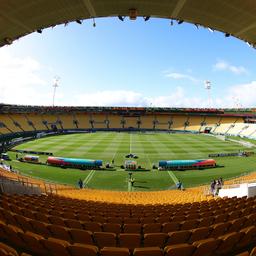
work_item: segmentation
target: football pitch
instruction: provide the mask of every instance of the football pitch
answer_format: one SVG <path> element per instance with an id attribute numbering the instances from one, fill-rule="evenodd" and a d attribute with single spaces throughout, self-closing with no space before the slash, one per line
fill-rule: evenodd
<path id="1" fill-rule="evenodd" d="M 53 182 L 68 184 L 76 187 L 79 177 L 83 180 L 86 187 L 98 189 L 118 190 L 127 191 L 145 191 L 156 190 L 175 189 L 175 184 L 178 180 L 182 181 L 185 187 L 190 187 L 209 183 L 212 179 L 222 177 L 224 180 L 230 178 L 239 176 L 251 172 L 256 171 L 256 157 L 223 157 L 215 158 L 218 166 L 217 168 L 199 170 L 173 171 L 159 171 L 156 169 L 152 169 L 153 164 L 157 165 L 159 160 L 192 159 L 202 159 L 209 158 L 207 154 L 214 153 L 232 153 L 240 151 L 239 150 L 254 151 L 254 148 L 249 149 L 235 142 L 227 141 L 223 141 L 212 136 L 193 134 L 146 133 L 145 133 L 111 132 L 97 132 L 93 133 L 87 133 L 63 135 L 47 137 L 27 142 L 16 147 L 13 149 L 40 151 L 52 152 L 54 156 L 65 157 L 103 160 L 104 165 L 107 163 L 111 163 L 114 158 L 114 170 L 89 170 L 65 169 L 44 165 L 40 165 L 20 162 L 15 160 L 15 153 L 9 152 L 12 159 L 11 166 L 23 174 Z M 129 177 L 128 172 L 119 167 L 124 164 L 125 156 L 130 153 L 138 155 L 137 163 L 146 170 L 132 172 L 135 179 L 135 186 L 131 187 L 128 181 Z M 40 156 L 40 161 L 45 163 L 47 156 Z"/>

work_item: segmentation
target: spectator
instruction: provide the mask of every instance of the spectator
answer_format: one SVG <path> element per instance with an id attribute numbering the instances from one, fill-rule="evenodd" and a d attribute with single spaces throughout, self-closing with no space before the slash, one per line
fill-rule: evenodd
<path id="1" fill-rule="evenodd" d="M 81 178 L 80 178 L 78 182 L 78 185 L 81 190 L 83 187 L 83 182 Z"/>
<path id="2" fill-rule="evenodd" d="M 218 178 L 218 180 L 216 180 L 215 191 L 215 196 L 219 194 L 219 190 L 221 189 L 222 185 L 221 186 L 221 182 Z"/>
<path id="3" fill-rule="evenodd" d="M 176 185 L 177 189 L 180 190 L 184 190 L 184 188 L 182 182 L 181 183 L 180 179 Z"/>
<path id="4" fill-rule="evenodd" d="M 213 180 L 212 182 L 211 180 L 210 188 L 211 194 L 214 195 L 215 193 L 215 180 Z"/>
<path id="5" fill-rule="evenodd" d="M 219 182 L 221 186 L 221 188 L 222 188 L 224 184 L 224 182 L 222 178 L 222 177 L 219 178 Z"/>
<path id="6" fill-rule="evenodd" d="M 135 182 L 135 180 L 132 176 L 131 178 L 130 180 L 131 184 L 132 188 L 133 187 Z"/>

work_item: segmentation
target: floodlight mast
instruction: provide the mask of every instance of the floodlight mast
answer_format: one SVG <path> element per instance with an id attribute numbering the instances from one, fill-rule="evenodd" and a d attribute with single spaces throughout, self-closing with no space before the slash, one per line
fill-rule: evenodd
<path id="1" fill-rule="evenodd" d="M 54 88 L 53 95 L 53 102 L 52 106 L 54 107 L 55 100 L 56 90 L 56 88 L 60 85 L 58 85 L 60 78 L 59 77 L 55 77 L 54 79 L 53 88 Z"/>
<path id="2" fill-rule="evenodd" d="M 212 106 L 211 91 L 211 82 L 208 80 L 206 80 L 205 83 L 205 89 L 207 90 L 208 94 L 208 107 L 211 108 Z"/>
<path id="3" fill-rule="evenodd" d="M 242 108 L 242 104 L 240 102 L 239 98 L 234 96 L 232 97 L 234 104 L 234 108 L 238 108 L 236 109 Z"/>

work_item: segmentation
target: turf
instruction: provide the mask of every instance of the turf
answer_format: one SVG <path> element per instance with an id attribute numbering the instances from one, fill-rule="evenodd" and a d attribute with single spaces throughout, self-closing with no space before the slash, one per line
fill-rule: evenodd
<path id="1" fill-rule="evenodd" d="M 56 156 L 92 159 L 102 159 L 104 163 L 111 162 L 113 158 L 116 166 L 114 171 L 94 171 L 88 170 L 84 171 L 73 169 L 63 169 L 56 167 L 23 163 L 14 160 L 11 163 L 13 167 L 19 170 L 24 174 L 56 182 L 68 184 L 75 186 L 79 178 L 83 179 L 88 187 L 100 189 L 146 191 L 155 190 L 170 189 L 175 188 L 175 183 L 179 178 L 186 187 L 196 186 L 202 184 L 209 183 L 211 179 L 221 177 L 225 179 L 242 175 L 256 170 L 255 160 L 254 156 L 245 158 L 241 157 L 230 157 L 216 158 L 217 163 L 220 167 L 212 169 L 179 171 L 174 171 L 170 172 L 153 170 L 152 165 L 157 164 L 159 160 L 186 159 L 199 159 L 208 158 L 208 153 L 231 153 L 239 150 L 248 149 L 235 142 L 223 141 L 211 136 L 192 134 L 145 133 L 141 133 L 95 132 L 97 133 L 79 134 L 75 134 L 47 137 L 32 141 L 19 145 L 14 149 L 32 150 L 52 152 Z M 124 164 L 126 154 L 133 153 L 139 156 L 137 160 L 138 164 L 149 171 L 134 172 L 135 186 L 132 188 L 128 186 L 128 173 L 119 167 Z M 40 155 L 40 160 L 44 163 L 47 157 Z M 12 160 L 16 154 L 10 153 Z"/>

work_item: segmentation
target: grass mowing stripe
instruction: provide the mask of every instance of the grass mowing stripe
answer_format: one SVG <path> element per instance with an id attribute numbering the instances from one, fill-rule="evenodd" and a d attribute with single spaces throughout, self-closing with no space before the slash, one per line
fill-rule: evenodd
<path id="1" fill-rule="evenodd" d="M 172 171 L 168 171 L 168 173 L 171 178 L 174 182 L 176 185 L 178 183 L 178 179 L 177 178 Z"/>
<path id="2" fill-rule="evenodd" d="M 119 150 L 118 150 L 121 144 L 122 144 L 122 140 L 115 139 L 120 136 L 115 135 L 115 137 L 110 140 L 112 142 L 107 145 L 109 145 L 108 148 L 105 149 L 108 150 L 109 153 L 109 150 L 110 148 L 110 150 L 113 149 L 114 151 L 114 152 L 111 159 L 111 162 L 114 161 L 117 154 Z M 110 153 L 108 154 L 111 154 L 111 151 Z"/>
<path id="3" fill-rule="evenodd" d="M 27 163 L 12 161 L 13 168 L 34 177 L 40 177 L 44 179 L 72 185 L 76 185 L 79 178 L 85 181 L 91 188 L 120 190 L 124 191 L 128 191 L 128 184 L 127 173 L 119 166 L 124 165 L 125 157 L 129 152 L 133 153 L 139 156 L 138 162 L 143 168 L 152 170 L 152 165 L 148 162 L 156 163 L 160 160 L 183 159 L 201 159 L 208 158 L 208 153 L 233 152 L 238 152 L 238 150 L 249 150 L 238 144 L 219 140 L 214 137 L 189 134 L 147 133 L 124 132 L 122 133 L 116 132 L 98 132 L 94 133 L 58 136 L 36 140 L 17 146 L 16 149 L 24 149 L 29 148 L 33 150 L 39 147 L 51 152 L 56 156 L 69 157 L 87 159 L 99 159 L 103 160 L 103 164 L 109 163 L 114 156 L 115 170 L 102 171 L 92 174 L 91 170 L 85 171 L 70 169 L 62 170 L 61 168 L 44 165 L 39 166 Z M 208 183 L 213 179 L 220 177 L 226 179 L 232 177 L 240 176 L 245 173 L 251 172 L 256 170 L 256 155 L 249 158 L 225 157 L 227 158 L 216 158 L 217 163 L 220 167 L 212 169 L 198 170 L 188 170 L 183 172 L 173 171 L 174 176 L 187 187 Z M 131 191 L 137 191 L 141 190 L 146 191 L 168 189 L 171 182 L 177 182 L 171 177 L 172 173 L 160 172 L 157 171 L 139 172 L 135 174 L 137 183 L 136 187 L 131 187 Z M 39 160 L 44 163 L 48 157 L 41 155 Z M 15 160 L 15 153 L 10 152 L 10 157 Z M 26 154 L 20 154 L 22 157 Z"/>
<path id="4" fill-rule="evenodd" d="M 148 162 L 149 164 L 148 169 L 151 169 L 152 167 L 152 163 L 150 159 L 148 154 L 145 152 L 147 147 L 144 143 L 143 145 L 143 141 L 145 143 L 146 141 L 145 140 L 141 140 L 141 141 L 136 140 L 136 141 L 140 146 L 142 149 L 143 153 L 142 153 L 145 157 L 145 158 Z"/>

